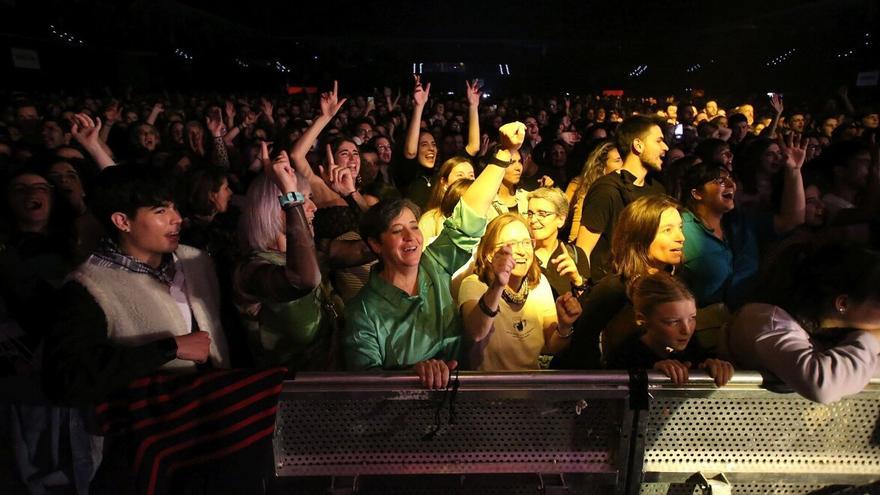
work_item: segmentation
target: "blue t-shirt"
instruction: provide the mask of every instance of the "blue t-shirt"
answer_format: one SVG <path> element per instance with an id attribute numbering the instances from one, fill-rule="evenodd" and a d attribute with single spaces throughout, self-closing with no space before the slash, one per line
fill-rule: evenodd
<path id="1" fill-rule="evenodd" d="M 681 275 L 695 296 L 699 308 L 723 301 L 731 310 L 740 307 L 751 290 L 758 271 L 761 257 L 760 246 L 776 237 L 771 215 L 746 213 L 736 209 L 725 214 L 721 224 L 726 238 L 722 241 L 690 211 L 685 211 L 682 216 L 685 241 L 683 250 L 684 258 Z"/>

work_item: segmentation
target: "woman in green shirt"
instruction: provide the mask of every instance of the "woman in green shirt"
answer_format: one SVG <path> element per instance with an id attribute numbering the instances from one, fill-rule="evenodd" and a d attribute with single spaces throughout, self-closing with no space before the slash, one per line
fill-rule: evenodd
<path id="1" fill-rule="evenodd" d="M 450 289 L 451 275 L 468 261 L 486 226 L 486 213 L 515 151 L 522 145 L 526 127 L 517 121 L 501 127 L 502 147 L 462 197 L 438 238 L 423 252 L 423 237 L 418 227 L 419 212 L 417 206 L 406 200 L 380 202 L 363 215 L 361 226 L 361 235 L 380 259 L 363 290 L 346 305 L 346 329 L 343 345 L 346 368 L 353 370 L 377 370 L 414 369 L 427 388 L 445 387 L 451 370 L 455 369 L 460 349 L 461 323 Z"/>

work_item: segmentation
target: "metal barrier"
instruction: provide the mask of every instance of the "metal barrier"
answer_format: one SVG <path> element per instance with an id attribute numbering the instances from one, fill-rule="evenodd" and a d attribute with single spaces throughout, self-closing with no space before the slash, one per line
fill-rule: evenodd
<path id="1" fill-rule="evenodd" d="M 277 476 L 332 476 L 335 487 L 340 476 L 359 477 L 354 481 L 345 481 L 351 491 L 367 492 L 371 482 L 378 493 L 426 493 L 535 493 L 536 486 L 551 494 L 555 488 L 590 489 L 591 493 L 622 493 L 629 461 L 633 414 L 628 408 L 629 377 L 620 373 L 582 374 L 541 373 L 529 374 L 483 374 L 461 373 L 458 390 L 430 391 L 422 389 L 410 373 L 381 375 L 302 374 L 286 384 L 281 396 L 275 451 Z M 396 478 L 392 476 L 430 474 L 455 475 L 452 489 L 437 480 L 427 484 L 421 477 Z"/>
<path id="2" fill-rule="evenodd" d="M 649 376 L 650 404 L 648 410 L 639 412 L 633 455 L 634 465 L 642 465 L 642 473 L 632 473 L 633 479 L 641 479 L 640 494 L 693 493 L 694 486 L 707 485 L 703 479 L 722 473 L 729 484 L 729 494 L 762 494 L 834 493 L 834 487 L 865 485 L 880 479 L 880 380 L 873 381 L 863 392 L 829 405 L 811 402 L 794 393 L 777 393 L 762 388 L 763 376 L 754 372 L 738 372 L 726 387 L 717 388 L 709 377 L 701 373 L 692 377 L 687 385 L 674 387 L 664 375 L 652 372 Z"/>
<path id="3" fill-rule="evenodd" d="M 694 373 L 688 386 L 673 386 L 665 376 L 651 372 L 643 381 L 618 372 L 571 373 L 541 372 L 500 374 L 461 373 L 458 386 L 444 391 L 426 391 L 410 373 L 362 374 L 303 373 L 285 384 L 280 403 L 275 440 L 276 475 L 294 483 L 297 493 L 426 493 L 531 493 L 693 493 L 697 491 L 720 493 L 834 493 L 833 488 L 880 481 L 880 380 L 863 392 L 828 406 L 812 403 L 792 393 L 776 393 L 763 389 L 761 374 L 738 371 L 729 385 L 718 389 L 704 373 Z"/>

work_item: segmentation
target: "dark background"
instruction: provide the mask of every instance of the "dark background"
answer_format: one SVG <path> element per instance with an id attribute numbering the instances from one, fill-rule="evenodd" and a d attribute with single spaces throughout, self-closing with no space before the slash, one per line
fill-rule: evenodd
<path id="1" fill-rule="evenodd" d="M 437 91 L 462 90 L 464 78 L 481 77 L 495 95 L 526 91 L 534 93 L 583 93 L 622 88 L 629 94 L 684 94 L 694 87 L 712 94 L 750 95 L 771 91 L 799 94 L 827 94 L 843 83 L 853 87 L 858 72 L 878 69 L 877 47 L 879 2 L 873 0 L 636 2 L 631 0 L 550 2 L 441 1 L 433 2 L 288 2 L 116 1 L 0 0 L 0 61 L 5 89 L 65 89 L 133 86 L 145 92 L 165 88 L 192 90 L 258 89 L 283 91 L 286 85 L 325 85 L 335 77 L 344 83 L 344 90 L 367 90 L 383 86 L 410 88 L 414 63 L 419 64 Z M 14 69 L 9 48 L 37 50 L 40 70 Z M 791 50 L 786 59 L 774 66 L 767 63 Z M 639 66 L 648 66 L 639 76 L 629 75 Z M 511 75 L 499 74 L 499 64 L 505 64 Z M 863 97 L 877 93 L 875 89 L 860 90 Z M 182 49 L 191 59 L 174 54 Z M 290 70 L 278 71 L 276 61 Z"/>

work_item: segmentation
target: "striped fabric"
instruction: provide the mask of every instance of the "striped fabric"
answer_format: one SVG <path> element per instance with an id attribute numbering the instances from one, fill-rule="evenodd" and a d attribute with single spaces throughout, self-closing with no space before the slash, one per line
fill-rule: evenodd
<path id="1" fill-rule="evenodd" d="M 271 449 L 278 399 L 287 369 L 279 367 L 267 369 L 218 370 L 195 374 L 158 374 L 139 379 L 97 407 L 98 426 L 106 434 L 130 434 L 133 448 L 131 464 L 139 493 L 151 495 L 166 493 L 171 490 L 172 480 L 186 475 L 187 469 L 203 468 L 205 464 L 242 458 L 243 467 L 249 459 L 263 459 L 256 453 Z M 257 466 L 261 470 L 271 470 L 273 466 Z"/>

